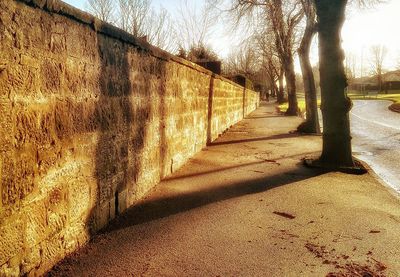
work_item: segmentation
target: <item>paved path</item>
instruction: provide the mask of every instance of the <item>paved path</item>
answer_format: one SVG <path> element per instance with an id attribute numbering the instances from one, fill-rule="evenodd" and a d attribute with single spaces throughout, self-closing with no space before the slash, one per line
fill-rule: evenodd
<path id="1" fill-rule="evenodd" d="M 299 118 L 277 116 L 273 105 L 269 104 L 261 107 L 248 118 L 238 123 L 211 145 L 195 156 L 180 170 L 163 182 L 145 199 L 122 216 L 78 253 L 65 260 L 51 272 L 50 276 L 325 276 L 330 273 L 345 274 L 339 276 L 374 276 L 381 273 L 387 276 L 400 276 L 400 201 L 368 174 L 359 176 L 342 174 L 337 172 L 323 173 L 304 168 L 301 164 L 301 157 L 317 155 L 320 151 L 321 138 L 317 136 L 298 136 L 290 133 L 300 122 Z"/>
<path id="2" fill-rule="evenodd" d="M 356 156 L 368 163 L 372 168 L 382 179 L 400 194 L 400 114 L 388 110 L 388 106 L 393 102 L 388 101 L 370 100 L 356 100 L 351 111 L 351 124 L 353 140 L 353 150 Z"/>

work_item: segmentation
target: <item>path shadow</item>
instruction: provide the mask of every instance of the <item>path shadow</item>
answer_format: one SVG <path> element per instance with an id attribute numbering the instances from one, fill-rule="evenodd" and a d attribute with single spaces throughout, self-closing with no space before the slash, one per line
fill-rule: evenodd
<path id="1" fill-rule="evenodd" d="M 245 163 L 241 163 L 236 165 L 228 166 L 220 168 L 193 173 L 179 175 L 177 174 L 170 177 L 165 178 L 164 180 L 167 181 L 178 180 L 183 179 L 210 174 L 226 171 L 232 169 L 236 169 L 253 165 L 257 165 L 267 163 L 274 163 L 278 165 L 279 165 L 279 160 L 294 158 L 296 157 L 301 158 L 311 155 L 312 156 L 313 156 L 320 153 L 318 152 L 305 152 L 307 153 L 302 153 L 283 157 L 278 159 L 265 159 L 257 161 Z"/>
<path id="2" fill-rule="evenodd" d="M 287 118 L 287 116 L 281 115 L 275 114 L 277 115 L 261 116 L 248 116 L 243 119 L 249 120 L 252 119 L 260 119 L 275 118 Z"/>
<path id="3" fill-rule="evenodd" d="M 223 145 L 233 144 L 240 143 L 248 142 L 261 141 L 265 141 L 281 139 L 298 137 L 299 135 L 300 134 L 293 133 L 290 133 L 286 134 L 282 134 L 265 137 L 253 138 L 246 139 L 234 140 L 228 141 L 214 142 L 209 145 L 210 147 L 214 146 Z"/>
<path id="4" fill-rule="evenodd" d="M 128 210 L 101 232 L 106 233 L 136 225 L 167 217 L 172 215 L 177 214 L 210 204 L 242 196 L 264 192 L 277 187 L 288 185 L 296 182 L 306 180 L 318 176 L 327 172 L 322 170 L 308 169 L 299 164 L 293 170 L 275 175 L 256 178 L 249 180 L 245 180 L 238 182 L 227 182 L 217 187 L 213 187 L 199 191 L 190 191 L 167 196 L 163 198 L 144 200 Z"/>

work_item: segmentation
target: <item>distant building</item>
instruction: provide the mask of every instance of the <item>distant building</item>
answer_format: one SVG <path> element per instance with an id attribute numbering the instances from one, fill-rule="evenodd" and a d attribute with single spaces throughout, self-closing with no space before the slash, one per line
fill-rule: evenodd
<path id="1" fill-rule="evenodd" d="M 368 77 L 354 78 L 348 86 L 350 90 L 354 90 L 363 92 L 364 91 L 379 90 L 379 86 L 378 77 L 376 76 L 372 76 Z M 386 91 L 391 90 L 400 90 L 400 70 L 395 70 L 397 71 L 391 71 L 384 74 L 383 73 L 382 79 L 383 83 L 382 84 L 382 89 Z"/>
<path id="2" fill-rule="evenodd" d="M 234 82 L 244 87 L 249 89 L 254 90 L 254 87 L 252 81 L 244 76 L 245 75 L 240 74 L 236 74 L 236 75 L 223 76 L 228 79 L 229 79 Z"/>
<path id="3" fill-rule="evenodd" d="M 385 90 L 400 90 L 400 70 L 395 70 L 397 71 L 392 71 L 385 74 L 384 73 L 383 81 Z"/>
<path id="4" fill-rule="evenodd" d="M 221 61 L 217 61 L 209 60 L 203 59 L 205 60 L 200 60 L 196 61 L 196 65 L 197 64 L 211 71 L 216 74 L 221 74 Z"/>

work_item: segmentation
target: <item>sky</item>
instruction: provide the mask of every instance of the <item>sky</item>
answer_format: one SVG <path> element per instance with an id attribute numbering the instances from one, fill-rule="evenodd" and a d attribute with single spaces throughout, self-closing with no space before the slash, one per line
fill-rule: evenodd
<path id="1" fill-rule="evenodd" d="M 384 68 L 389 69 L 395 69 L 400 66 L 400 32 L 399 34 L 400 19 L 399 15 L 400 9 L 400 0 L 390 0 L 385 3 L 373 8 L 366 10 L 361 10 L 350 9 L 347 15 L 345 24 L 342 31 L 343 47 L 347 53 L 353 53 L 358 60 L 359 70 L 361 65 L 360 59 L 363 58 L 363 63 L 365 67 L 369 67 L 370 61 L 368 58 L 371 52 L 371 45 L 384 45 L 387 49 L 387 54 L 384 63 Z"/>
<path id="2" fill-rule="evenodd" d="M 386 0 L 386 3 L 380 4 L 372 8 L 364 9 L 353 7 L 348 8 L 345 23 L 342 30 L 343 49 L 355 58 L 356 62 L 356 76 L 360 75 L 361 71 L 365 74 L 369 74 L 371 48 L 374 45 L 383 45 L 387 48 L 387 52 L 384 63 L 384 68 L 388 70 L 392 70 L 400 66 L 400 32 L 399 34 L 400 18 L 399 14 L 400 8 L 400 0 Z M 223 58 L 227 56 L 232 48 L 236 44 L 229 40 L 229 36 L 225 35 L 214 35 L 210 44 L 218 55 Z M 172 15 L 179 5 L 179 0 L 152 0 L 153 6 L 157 7 L 161 5 L 167 9 Z M 84 11 L 86 0 L 63 0 L 66 2 Z M 318 61 L 317 45 L 315 42 L 313 45 L 311 61 L 314 65 Z M 201 0 L 188 0 L 198 3 L 206 2 Z M 220 31 L 224 29 L 224 26 L 219 26 Z"/>

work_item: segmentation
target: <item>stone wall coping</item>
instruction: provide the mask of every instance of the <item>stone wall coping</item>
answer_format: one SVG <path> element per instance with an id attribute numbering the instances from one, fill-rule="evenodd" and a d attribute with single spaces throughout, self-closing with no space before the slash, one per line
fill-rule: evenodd
<path id="1" fill-rule="evenodd" d="M 213 78 L 220 79 L 233 85 L 244 89 L 242 86 L 220 75 L 214 73 L 194 63 L 182 58 L 178 57 L 147 42 L 113 25 L 103 21 L 90 14 L 59 0 L 15 0 L 37 8 L 39 8 L 48 12 L 58 14 L 64 16 L 81 23 L 88 25 L 96 32 L 132 45 L 137 48 L 148 53 L 156 58 L 168 61 L 172 61 L 181 64 L 204 74 L 212 76 Z"/>

